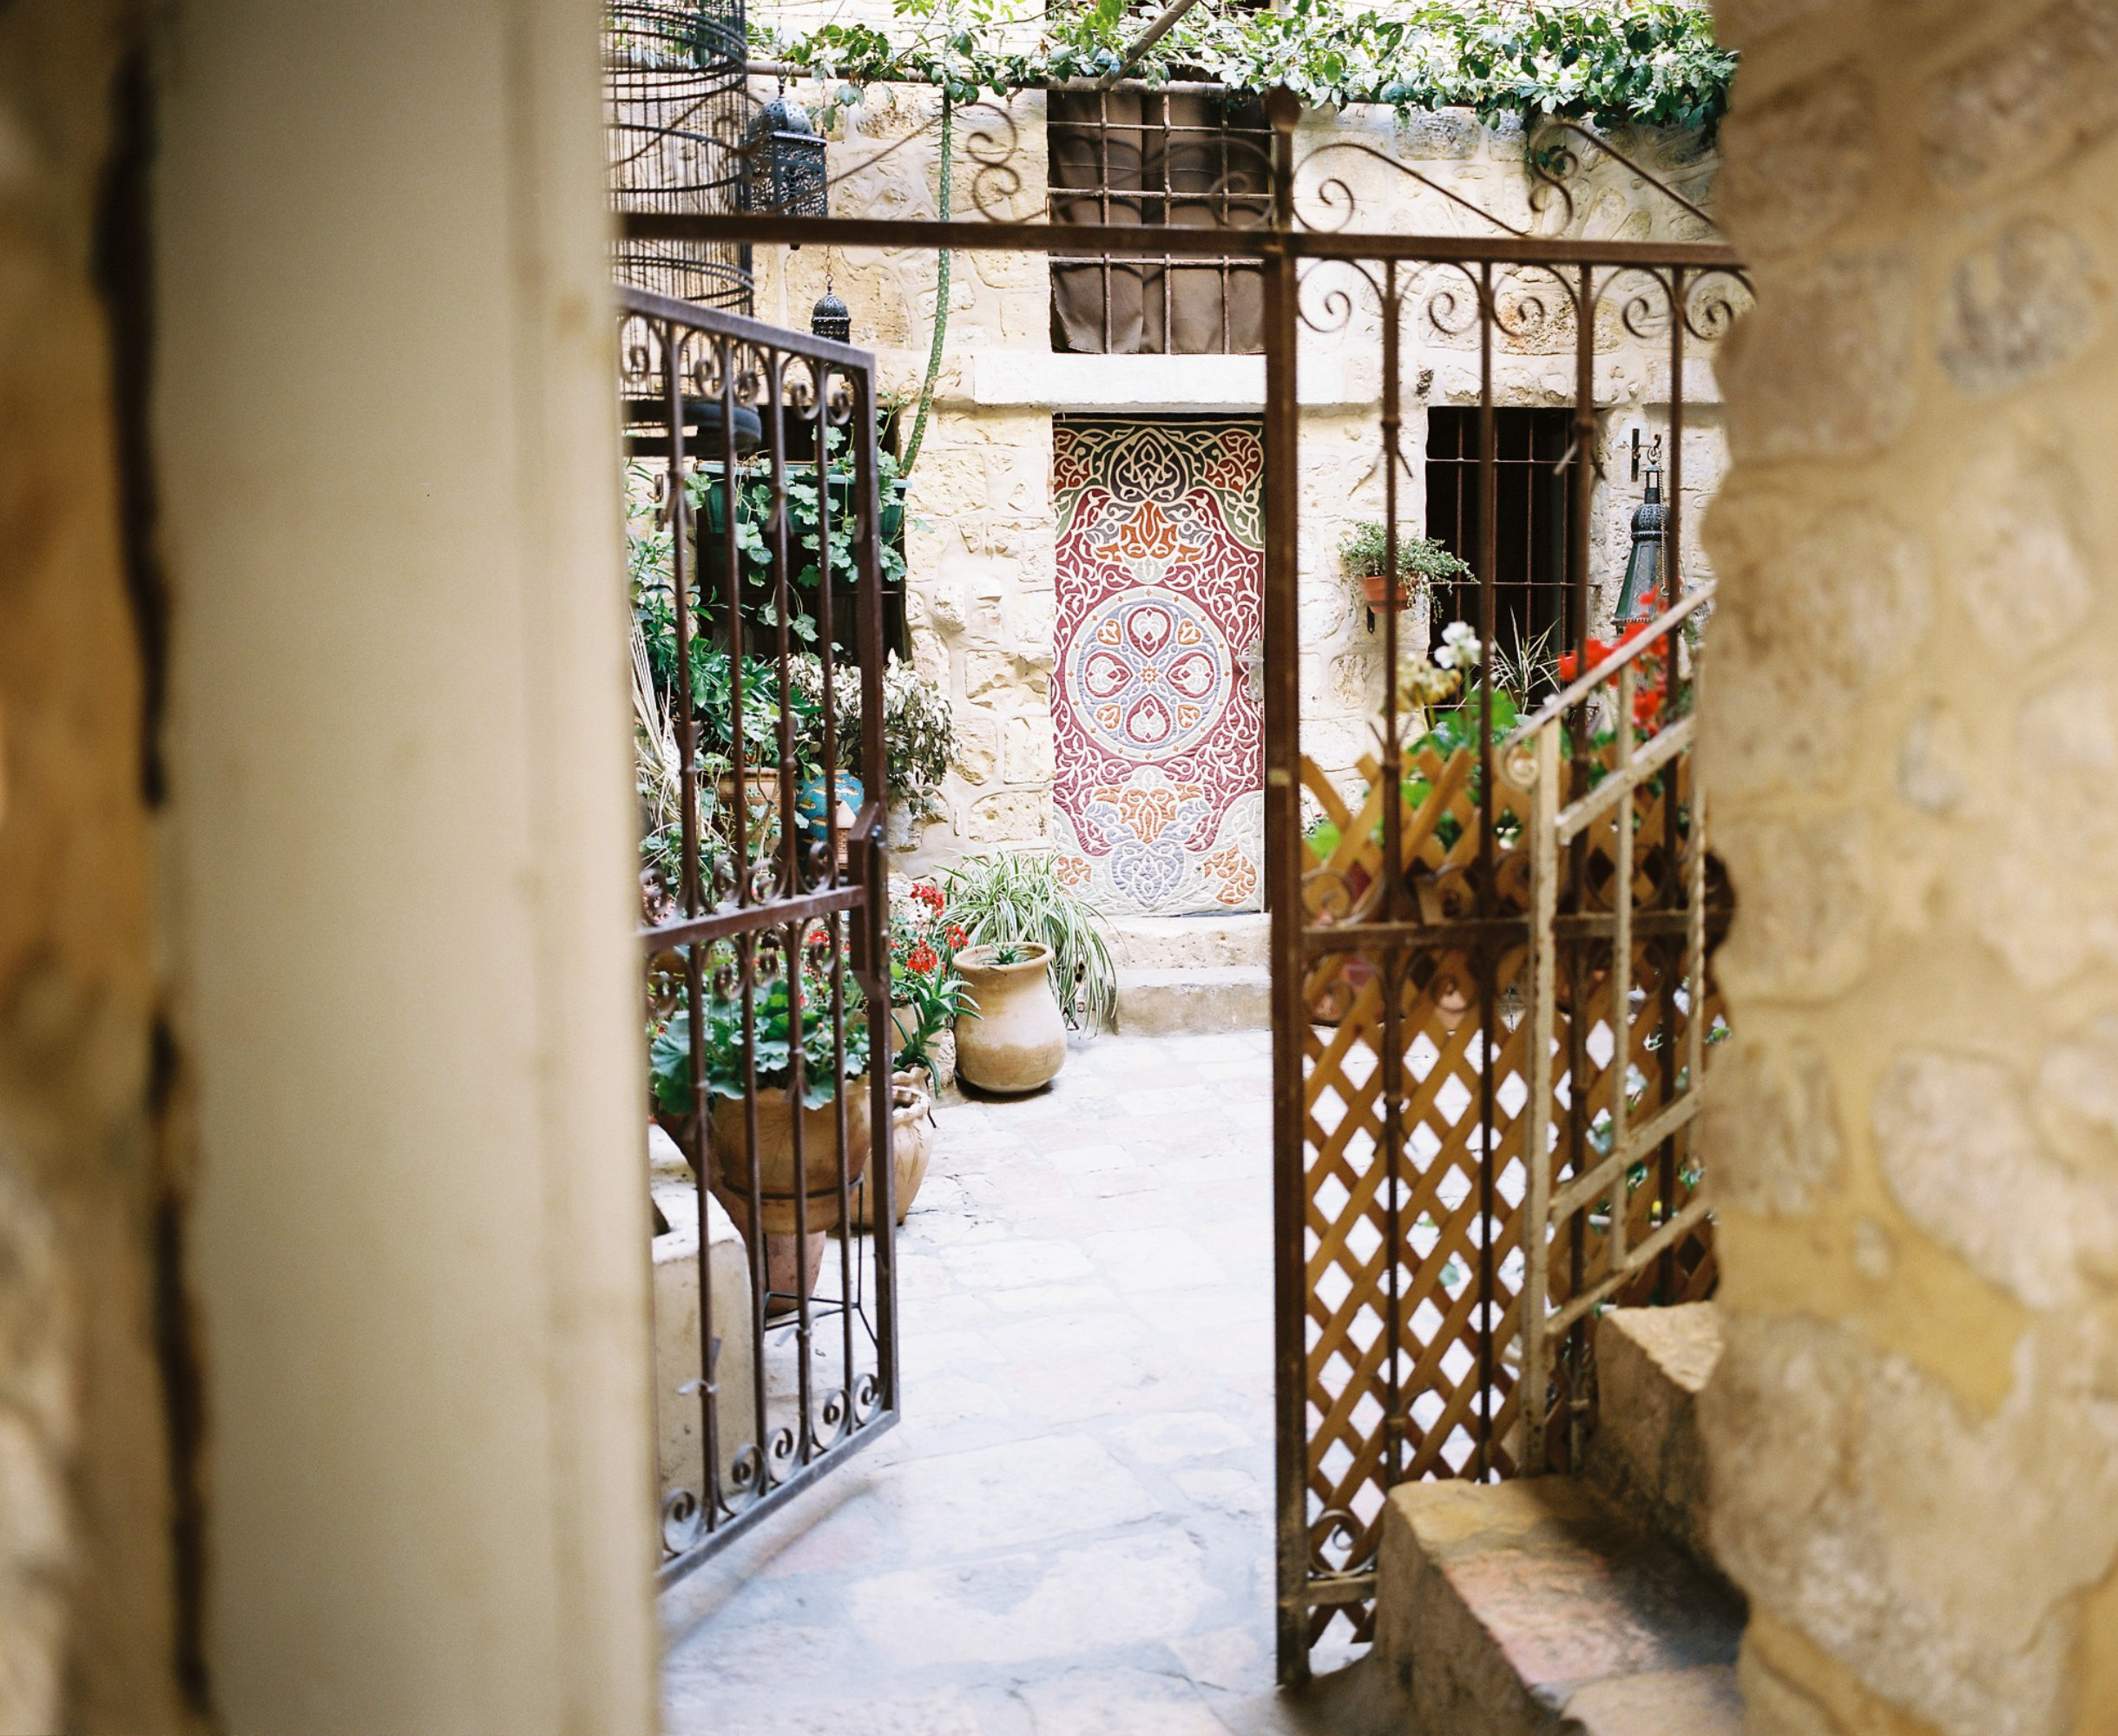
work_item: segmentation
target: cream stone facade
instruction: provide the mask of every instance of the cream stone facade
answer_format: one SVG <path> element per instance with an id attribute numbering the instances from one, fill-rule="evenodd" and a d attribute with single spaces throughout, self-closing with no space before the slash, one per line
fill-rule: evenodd
<path id="1" fill-rule="evenodd" d="M 2118 243 L 2118 181 L 2108 122 L 2118 92 L 2118 8 L 2088 0 L 2041 5 L 1730 2 L 1716 10 L 1745 62 L 1727 132 L 1727 222 L 1754 263 L 1759 304 L 1723 362 L 1733 467 L 1706 530 L 1723 577 L 1704 739 L 1715 826 L 1741 905 L 1721 967 L 1738 1038 L 1711 1085 L 1727 1350 L 1706 1396 L 1719 1555 L 1751 1599 L 1743 1679 L 1750 1732 L 2039 1736 L 2118 1729 L 2118 1048 L 2112 773 L 2118 761 L 2113 557 L 2118 505 L 2107 481 L 2118 373 L 2109 294 Z"/>
<path id="2" fill-rule="evenodd" d="M 976 252 L 953 257 L 946 344 L 933 414 L 910 485 L 908 619 L 920 670 L 946 684 L 961 738 L 939 821 L 924 827 L 905 863 L 916 870 L 995 848 L 1045 847 L 1052 838 L 1054 540 L 1051 440 L 1055 416 L 1261 415 L 1265 392 L 1262 356 L 1055 354 L 1048 265 L 1041 254 Z M 1352 595 L 1336 551 L 1349 525 L 1382 518 L 1380 314 L 1373 290 L 1344 266 L 1318 266 L 1305 284 L 1301 359 L 1304 749 L 1328 773 L 1352 779 L 1382 689 L 1382 638 Z M 1585 152 L 1570 214 L 1558 200 L 1534 205 L 1521 130 L 1450 110 L 1398 122 L 1387 108 L 1306 114 L 1299 130 L 1299 206 L 1320 225 L 1341 222 L 1350 196 L 1358 229 L 1470 235 L 1497 233 L 1463 206 L 1365 153 L 1378 151 L 1521 229 L 1606 238 L 1701 239 L 1713 231 L 1621 165 Z M 1641 488 L 1628 470 L 1634 431 L 1644 447 L 1667 426 L 1671 368 L 1660 304 L 1646 280 L 1604 296 L 1598 323 L 1595 386 L 1605 475 L 1593 499 L 1592 575 L 1602 619 L 1615 607 Z M 929 356 L 936 279 L 932 253 L 759 250 L 760 315 L 799 326 L 828 280 L 852 309 L 853 342 L 877 349 L 891 401 L 913 402 Z M 925 89 L 876 87 L 830 130 L 832 214 L 859 218 L 937 215 L 938 96 Z M 1475 327 L 1460 319 L 1472 285 L 1459 267 L 1404 267 L 1402 525 L 1420 531 L 1427 409 L 1479 402 Z M 956 117 L 954 214 L 1041 220 L 1046 205 L 1045 95 L 1029 91 Z M 1496 402 L 1510 407 L 1572 403 L 1575 333 L 1556 284 L 1523 276 L 1502 283 L 1501 306 L 1516 329 L 1496 354 Z M 1686 373 L 1685 513 L 1694 527 L 1725 464 L 1710 345 L 1691 341 Z M 1695 135 L 1633 134 L 1622 148 L 1697 204 L 1711 202 L 1720 161 Z M 1695 537 L 1687 537 L 1687 573 L 1711 570 Z M 789 95 L 820 107 L 820 87 L 795 83 Z"/>

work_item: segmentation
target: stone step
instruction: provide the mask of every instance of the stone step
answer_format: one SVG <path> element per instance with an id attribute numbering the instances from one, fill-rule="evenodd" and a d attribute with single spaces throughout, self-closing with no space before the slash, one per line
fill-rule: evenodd
<path id="1" fill-rule="evenodd" d="M 1666 1307 L 1616 1309 L 1605 1314 L 1596 1326 L 1595 1351 L 1599 1397 L 1597 1426 L 1586 1451 L 1583 1472 L 1604 1494 L 1701 1563 L 1718 1571 L 1709 1542 L 1707 1462 L 1697 1421 L 1697 1401 L 1720 1354 L 1722 1340 L 1719 1312 L 1710 1302 Z"/>
<path id="2" fill-rule="evenodd" d="M 1160 970 L 1189 967 L 1224 968 L 1241 966 L 1265 967 L 1269 962 L 1269 917 L 1260 912 L 1240 915 L 1127 918 L 1114 922 L 1120 965 L 1141 970 Z"/>
<path id="3" fill-rule="evenodd" d="M 1681 1552 L 1638 1524 L 1596 1489 L 1574 1477 L 1549 1476 L 1489 1485 L 1455 1481 L 1400 1484 L 1387 1502 L 1378 1576 L 1376 1653 L 1407 1702 L 1407 1727 L 1423 1736 L 1739 1736 L 1744 1723 L 1734 1671 L 1744 1614 L 1741 1600 Z"/>
<path id="4" fill-rule="evenodd" d="M 1162 969 L 1121 968 L 1117 974 L 1117 1029 L 1126 1035 L 1175 1035 L 1266 1029 L 1271 1026 L 1270 971 L 1263 966 L 1192 966 Z"/>

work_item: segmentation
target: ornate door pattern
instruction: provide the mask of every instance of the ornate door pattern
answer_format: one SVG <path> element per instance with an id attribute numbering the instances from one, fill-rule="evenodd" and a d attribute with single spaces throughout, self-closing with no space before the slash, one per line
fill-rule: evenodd
<path id="1" fill-rule="evenodd" d="M 1255 676 L 1262 623 L 1262 442 L 1255 423 L 1079 420 L 1055 427 L 1054 490 L 1058 519 L 1053 707 L 1056 741 L 1055 825 L 1060 878 L 1115 914 L 1180 914 L 1260 909 L 1261 891 L 1263 713 Z"/>

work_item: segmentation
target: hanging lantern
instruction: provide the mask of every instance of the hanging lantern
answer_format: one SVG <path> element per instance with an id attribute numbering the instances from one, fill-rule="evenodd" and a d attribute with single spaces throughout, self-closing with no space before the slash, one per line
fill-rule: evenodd
<path id="1" fill-rule="evenodd" d="M 1630 551 L 1615 619 L 1621 625 L 1652 617 L 1663 603 L 1667 511 L 1662 499 L 1658 437 L 1648 458 L 1644 497 L 1632 517 Z"/>
<path id="2" fill-rule="evenodd" d="M 836 295 L 827 284 L 826 292 L 815 303 L 812 310 L 810 328 L 812 335 L 841 343 L 850 342 L 851 332 L 850 309 L 845 302 Z"/>
<path id="3" fill-rule="evenodd" d="M 825 142 L 805 110 L 781 93 L 761 108 L 747 127 L 743 143 L 745 209 L 752 213 L 819 218 L 829 215 Z"/>

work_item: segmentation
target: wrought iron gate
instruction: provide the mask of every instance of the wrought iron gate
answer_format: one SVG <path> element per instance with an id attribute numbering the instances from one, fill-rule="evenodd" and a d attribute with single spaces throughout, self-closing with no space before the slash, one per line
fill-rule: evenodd
<path id="1" fill-rule="evenodd" d="M 1733 262 L 1700 250 L 1523 240 L 1477 253 L 1437 243 L 1419 256 L 1341 261 L 1337 308 L 1365 293 L 1377 316 L 1383 385 L 1377 424 L 1388 548 L 1404 537 L 1402 381 L 1408 337 L 1477 345 L 1478 389 L 1476 663 L 1454 700 L 1394 608 L 1381 612 L 1386 681 L 1369 750 L 1349 777 L 1306 757 L 1293 657 L 1267 662 L 1268 855 L 1273 873 L 1282 1673 L 1292 1677 L 1336 1621 L 1369 1636 L 1383 1509 L 1389 1488 L 1409 1478 L 1501 1478 L 1575 1465 L 1594 1407 L 1590 1325 L 1602 1305 L 1688 1300 L 1711 1292 L 1714 1268 L 1693 1123 L 1714 1006 L 1703 799 L 1692 761 L 1701 622 L 1712 586 L 1684 590 L 1682 487 L 1685 346 L 1719 337 L 1743 291 Z M 1495 355 L 1535 322 L 1574 333 L 1561 690 L 1522 721 L 1496 662 Z M 1611 326 L 1667 347 L 1672 490 L 1654 602 L 1669 605 L 1612 646 L 1596 638 L 1590 528 L 1604 438 L 1595 398 L 1598 332 Z M 1267 645 L 1298 643 L 1296 489 L 1302 433 L 1293 383 L 1299 326 L 1322 286 L 1268 255 Z"/>
<path id="2" fill-rule="evenodd" d="M 1708 962 L 1727 902 L 1705 852 L 1704 802 L 1691 760 L 1700 625 L 1711 588 L 1684 589 L 1686 357 L 1724 332 L 1747 293 L 1737 256 L 1713 241 L 1619 242 L 1533 233 L 1470 206 L 1495 235 L 1363 233 L 1344 181 L 1322 174 L 1317 227 L 1297 211 L 1296 99 L 1268 95 L 1269 161 L 1242 168 L 1270 184 L 1270 219 L 1252 228 L 1019 220 L 1010 120 L 971 146 L 976 220 L 635 214 L 622 227 L 630 240 L 1045 253 L 1062 260 L 1255 260 L 1264 285 L 1266 878 L 1273 920 L 1279 1661 L 1283 1679 L 1306 1674 L 1311 1647 L 1335 1621 L 1369 1632 L 1381 1509 L 1389 1487 L 1409 1477 L 1523 1475 L 1573 1463 L 1594 1407 L 1588 1324 L 1603 1303 L 1686 1300 L 1711 1288 L 1713 1266 L 1692 1117 L 1717 1014 Z M 1417 661 L 1397 609 L 1380 611 L 1386 681 L 1368 753 L 1334 777 L 1305 754 L 1299 668 L 1303 431 L 1297 387 L 1303 321 L 1342 323 L 1365 297 L 1381 350 L 1377 421 L 1387 548 L 1402 536 L 1407 343 L 1416 333 L 1476 356 L 1479 523 L 1470 548 L 1481 650 L 1450 734 L 1394 673 Z M 1496 352 L 1535 340 L 1570 357 L 1571 385 L 1544 398 L 1567 412 L 1563 648 L 1574 662 L 1553 699 L 1526 721 L 1507 715 L 1496 667 Z M 1590 520 L 1604 456 L 1595 362 L 1614 329 L 1663 349 L 1668 369 L 1669 498 L 1654 598 L 1666 608 L 1615 652 L 1595 641 Z M 1576 153 L 1604 152 L 1703 220 L 1706 215 L 1588 129 L 1561 121 L 1528 148 L 1527 164 L 1559 201 Z M 1464 207 L 1461 195 L 1367 144 L 1323 147 L 1366 154 Z"/>
<path id="3" fill-rule="evenodd" d="M 873 362 L 865 352 L 635 289 L 620 288 L 620 349 L 635 610 L 635 689 L 642 751 L 642 823 L 654 848 L 642 881 L 655 1111 L 688 1171 L 654 1188 L 659 1226 L 694 1239 L 696 1330 L 687 1332 L 681 1285 L 657 1297 L 659 1338 L 689 1338 L 688 1366 L 656 1371 L 663 1457 L 685 1468 L 663 1491 L 664 1578 L 674 1578 L 890 1425 L 899 1413 L 893 1264 L 892 1087 L 885 928 L 882 584 Z"/>

